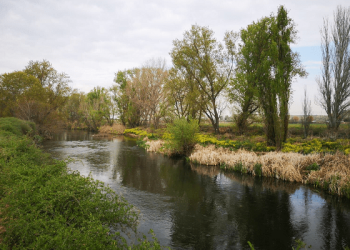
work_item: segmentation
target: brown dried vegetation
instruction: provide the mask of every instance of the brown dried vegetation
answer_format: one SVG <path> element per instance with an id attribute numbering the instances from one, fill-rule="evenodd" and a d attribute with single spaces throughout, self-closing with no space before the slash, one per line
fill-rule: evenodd
<path id="1" fill-rule="evenodd" d="M 100 127 L 99 132 L 101 134 L 109 134 L 122 135 L 124 132 L 125 128 L 126 127 L 120 124 L 115 124 L 112 126 L 107 126 L 109 125 L 102 126 Z"/>
<path id="2" fill-rule="evenodd" d="M 261 164 L 261 176 L 272 177 L 286 181 L 307 183 L 323 188 L 332 193 L 340 195 L 345 195 L 350 198 L 350 156 L 339 153 L 333 155 L 329 154 L 318 154 L 304 155 L 297 153 L 293 153 L 271 152 L 260 155 L 250 151 L 240 150 L 233 152 L 228 149 L 221 148 L 217 148 L 213 145 L 205 147 L 196 144 L 195 150 L 189 158 L 193 162 L 205 165 L 218 165 L 227 170 L 235 170 L 235 166 L 240 165 L 240 172 L 256 175 L 255 168 L 256 164 Z M 307 167 L 315 163 L 320 166 L 320 170 L 307 170 Z"/>

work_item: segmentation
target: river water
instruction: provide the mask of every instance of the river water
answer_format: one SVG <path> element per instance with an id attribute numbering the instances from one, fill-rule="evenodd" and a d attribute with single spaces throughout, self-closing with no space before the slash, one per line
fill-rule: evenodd
<path id="1" fill-rule="evenodd" d="M 44 142 L 42 147 L 58 159 L 71 158 L 75 160 L 67 165 L 73 170 L 77 170 L 84 176 L 91 174 L 93 178 L 104 182 L 139 209 L 141 216 L 138 230 L 145 234 L 152 228 L 161 244 L 170 246 L 174 249 L 250 249 L 247 243 L 249 241 L 254 244 L 255 249 L 292 249 L 296 239 L 301 239 L 313 249 L 343 249 L 343 246 L 350 246 L 350 200 L 329 195 L 308 186 L 285 182 L 270 178 L 259 178 L 233 173 L 224 173 L 218 167 L 198 166 L 191 165 L 182 158 L 174 159 L 155 153 L 148 153 L 144 149 L 137 147 L 134 139 L 121 136 L 116 138 L 97 138 L 85 131 L 70 131 L 57 134 L 53 140 Z"/>

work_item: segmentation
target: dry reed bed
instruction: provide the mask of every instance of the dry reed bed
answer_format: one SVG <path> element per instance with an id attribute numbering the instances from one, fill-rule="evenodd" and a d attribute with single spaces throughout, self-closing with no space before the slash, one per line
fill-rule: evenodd
<path id="1" fill-rule="evenodd" d="M 164 141 L 162 140 L 148 140 L 148 137 L 146 137 L 142 140 L 146 141 L 147 149 L 147 151 L 152 152 L 156 152 L 165 153 L 162 151 L 164 151 L 162 147 L 163 147 L 164 143 Z"/>
<path id="2" fill-rule="evenodd" d="M 350 198 L 350 155 L 345 155 L 342 153 L 337 153 L 333 155 L 329 154 L 315 154 L 305 155 L 297 153 L 270 152 L 260 155 L 250 151 L 241 150 L 235 151 L 211 145 L 205 147 L 197 144 L 193 152 L 189 158 L 191 162 L 209 166 L 219 166 L 227 170 L 235 170 L 235 166 L 240 165 L 241 169 L 239 171 L 253 175 L 258 175 L 256 165 L 261 163 L 260 170 L 262 176 L 273 177 L 284 181 L 297 182 L 314 185 L 322 188 L 334 194 L 344 195 Z M 165 141 L 159 140 L 149 140 L 145 138 L 148 151 L 164 153 L 171 155 L 171 152 L 167 152 L 163 147 Z M 316 171 L 310 171 L 306 168 L 316 162 L 321 168 Z M 214 171 L 209 171 L 212 175 Z"/>
<path id="3" fill-rule="evenodd" d="M 101 126 L 99 130 L 99 134 L 107 134 L 122 135 L 124 132 L 125 128 L 126 127 L 120 124 L 115 124 L 112 126 L 107 126 L 109 125 Z"/>
<path id="4" fill-rule="evenodd" d="M 241 150 L 233 152 L 228 149 L 222 148 L 217 148 L 213 145 L 205 147 L 200 145 L 196 145 L 195 149 L 189 158 L 193 162 L 206 165 L 218 165 L 228 170 L 234 170 L 237 165 L 241 166 L 240 172 L 256 175 L 256 164 L 261 164 L 261 175 L 293 182 L 293 181 L 311 184 L 326 189 L 332 193 L 340 195 L 345 195 L 350 199 L 350 156 L 339 153 L 333 155 L 327 154 L 326 155 L 320 154 L 303 155 L 298 153 L 271 152 L 261 155 L 249 151 Z M 314 171 L 309 171 L 305 169 L 313 163 L 317 163 L 320 167 L 320 170 Z"/>

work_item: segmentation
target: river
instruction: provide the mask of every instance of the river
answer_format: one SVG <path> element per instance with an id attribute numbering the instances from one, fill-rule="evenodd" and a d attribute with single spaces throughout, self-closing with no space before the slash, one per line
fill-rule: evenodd
<path id="1" fill-rule="evenodd" d="M 137 146 L 134 139 L 121 136 L 116 138 L 97 138 L 85 131 L 67 131 L 56 135 L 53 140 L 43 142 L 43 149 L 58 159 L 70 158 L 74 160 L 67 165 L 71 170 L 78 170 L 83 176 L 91 176 L 106 183 L 119 194 L 123 195 L 128 201 L 139 209 L 141 215 L 138 230 L 145 234 L 152 228 L 161 244 L 170 246 L 174 249 L 250 249 L 247 243 L 249 241 L 254 244 L 255 249 L 292 249 L 296 239 L 301 239 L 313 249 L 343 249 L 343 246 L 350 246 L 350 203 L 348 199 L 326 194 L 309 186 L 293 183 L 289 183 L 270 178 L 261 178 L 235 173 L 225 173 L 217 167 L 199 166 L 192 165 L 182 158 L 175 159 L 156 153 L 149 153 Z"/>

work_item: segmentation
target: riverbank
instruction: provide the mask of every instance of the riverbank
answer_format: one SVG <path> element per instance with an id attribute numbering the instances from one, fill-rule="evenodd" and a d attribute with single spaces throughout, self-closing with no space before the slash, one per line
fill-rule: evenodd
<path id="1" fill-rule="evenodd" d="M 44 153 L 35 144 L 33 140 L 34 125 L 14 118 L 0 118 L 0 235 L 1 249 L 129 249 L 125 239 L 120 233 L 135 233 L 138 222 L 138 211 L 122 197 L 117 195 L 112 189 L 106 186 L 102 182 L 94 180 L 90 177 L 83 177 L 77 172 L 68 171 L 66 162 L 52 159 L 50 155 Z M 132 245 L 131 248 L 142 249 L 148 249 L 152 246 L 156 249 L 161 249 L 157 241 L 142 240 L 139 245 Z"/>
<path id="2" fill-rule="evenodd" d="M 276 152 L 273 147 L 268 147 L 262 142 L 253 143 L 230 140 L 219 140 L 214 136 L 203 134 L 198 134 L 197 139 L 198 143 L 188 158 L 194 164 L 198 164 L 210 166 L 217 166 L 226 171 L 235 171 L 256 176 L 272 177 L 286 181 L 308 184 L 325 190 L 330 193 L 350 198 L 350 145 L 349 140 L 326 141 L 326 140 L 315 139 L 301 142 L 292 137 L 284 146 L 283 152 Z M 124 134 L 136 136 L 141 139 L 139 145 L 145 147 L 147 151 L 153 152 L 157 152 L 170 155 L 171 153 L 164 146 L 165 140 L 168 135 L 164 133 L 163 135 L 150 133 L 139 128 L 125 129 Z"/>

